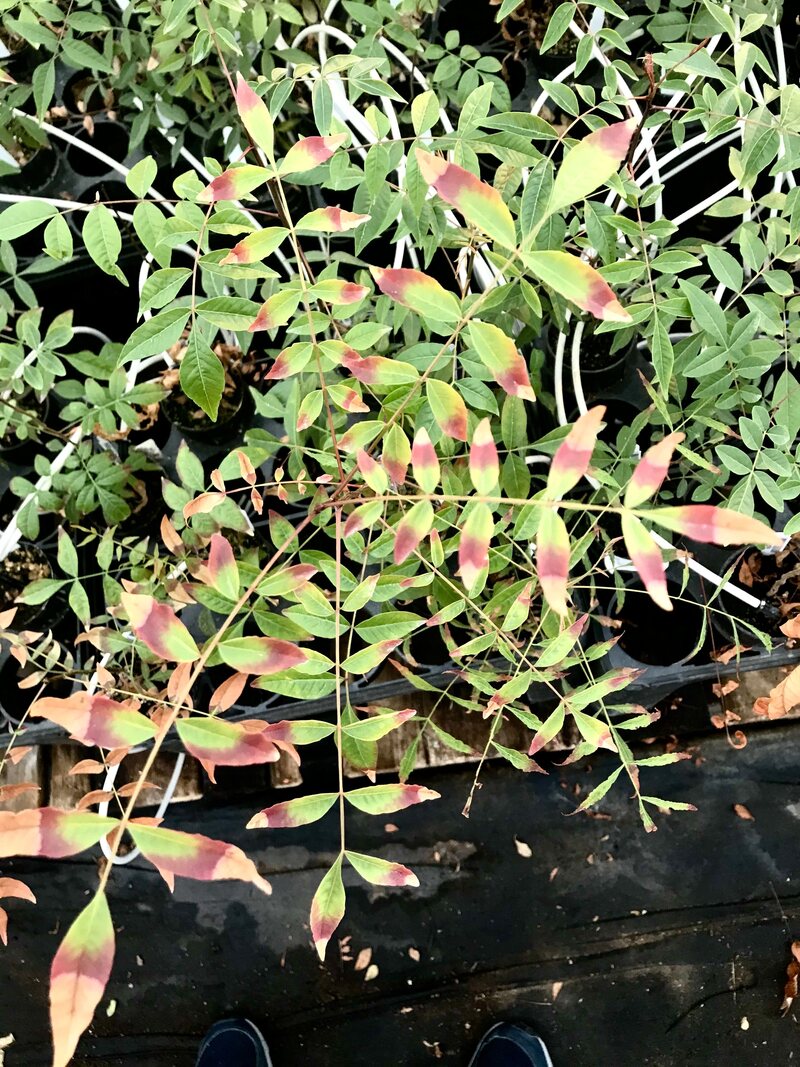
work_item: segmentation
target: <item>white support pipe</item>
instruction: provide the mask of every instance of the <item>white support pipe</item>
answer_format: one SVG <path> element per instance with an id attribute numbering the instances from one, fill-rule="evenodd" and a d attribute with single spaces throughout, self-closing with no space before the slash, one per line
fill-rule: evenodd
<path id="1" fill-rule="evenodd" d="M 690 570 L 722 587 L 727 593 L 752 607 L 759 608 L 763 603 L 749 593 L 730 582 L 723 582 L 721 575 L 715 573 L 700 563 L 693 557 L 687 557 L 686 562 Z M 572 374 L 579 414 L 583 415 L 588 410 L 583 390 L 580 369 L 580 341 L 583 329 L 583 321 L 578 321 L 573 335 L 572 352 Z M 674 550 L 675 546 L 656 531 L 650 530 L 650 534 L 653 540 L 662 550 Z M 619 569 L 628 569 L 628 561 L 616 556 L 609 563 Z M 586 478 L 595 490 L 601 484 L 587 473 Z M 566 425 L 567 421 L 566 414 L 562 420 L 563 400 L 558 414 L 560 425 Z M 557 397 L 560 384 L 563 398 L 563 386 L 557 377 L 556 382 Z M 559 338 L 559 343 L 567 341 L 562 334 Z"/>
<path id="2" fill-rule="evenodd" d="M 44 121 L 40 120 L 37 125 L 47 133 L 90 155 L 124 178 L 130 173 L 130 169 L 120 162 L 92 145 L 70 134 L 65 130 Z M 174 210 L 154 186 L 147 191 L 151 197 L 165 206 L 174 214 Z M 29 115 L 19 109 L 13 109 L 13 115 L 25 119 L 30 119 Z"/>

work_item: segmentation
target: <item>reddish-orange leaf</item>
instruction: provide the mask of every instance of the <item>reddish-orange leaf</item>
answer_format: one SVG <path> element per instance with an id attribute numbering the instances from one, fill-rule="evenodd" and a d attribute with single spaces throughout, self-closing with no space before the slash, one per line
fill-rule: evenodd
<path id="1" fill-rule="evenodd" d="M 270 171 L 262 167 L 249 164 L 241 164 L 227 170 L 217 177 L 197 195 L 197 200 L 202 203 L 212 203 L 222 200 L 228 201 L 240 199 L 265 183 L 270 176 Z"/>
<path id="2" fill-rule="evenodd" d="M 122 746 L 133 746 L 153 738 L 157 732 L 153 722 L 140 712 L 138 701 L 132 700 L 117 702 L 101 693 L 92 694 L 82 691 L 65 698 L 43 697 L 33 703 L 28 711 L 31 716 L 45 718 L 63 727 L 74 737 L 85 744 L 96 745 L 102 748 L 112 749 Z"/>
<path id="3" fill-rule="evenodd" d="M 371 217 L 370 215 L 351 212 L 338 207 L 325 207 L 316 209 L 306 214 L 299 219 L 295 228 L 299 231 L 334 233 L 339 233 L 351 230 L 369 221 Z"/>
<path id="4" fill-rule="evenodd" d="M 424 427 L 420 427 L 415 436 L 411 453 L 412 466 L 414 477 L 421 489 L 426 493 L 433 493 L 439 484 L 440 476 L 440 464 L 434 447 L 427 431 Z"/>
<path id="5" fill-rule="evenodd" d="M 359 284 L 338 279 L 332 278 L 319 280 L 309 289 L 309 296 L 334 305 L 343 306 L 358 303 L 364 299 L 370 292 L 369 288 Z"/>
<path id="6" fill-rule="evenodd" d="M 255 332 L 272 330 L 289 322 L 296 310 L 300 300 L 300 292 L 296 290 L 280 289 L 275 293 L 266 299 L 259 309 L 256 318 L 248 327 L 248 332 Z"/>
<path id="7" fill-rule="evenodd" d="M 648 512 L 646 516 L 660 525 L 698 541 L 718 544 L 723 546 L 741 544 L 770 545 L 783 548 L 784 538 L 761 521 L 726 508 L 700 504 L 660 508 Z"/>
<path id="8" fill-rule="evenodd" d="M 207 570 L 211 587 L 222 596 L 232 601 L 238 600 L 240 586 L 238 568 L 232 547 L 227 539 L 219 533 L 215 533 L 211 539 Z"/>
<path id="9" fill-rule="evenodd" d="M 553 501 L 559 499 L 579 482 L 588 470 L 597 436 L 606 410 L 605 406 L 601 405 L 589 410 L 577 420 L 556 452 L 550 467 L 547 484 L 548 494 Z"/>
<path id="10" fill-rule="evenodd" d="M 313 898 L 310 916 L 310 927 L 313 940 L 320 959 L 324 960 L 327 946 L 330 939 L 340 923 L 345 911 L 345 892 L 342 880 L 342 855 L 340 854 L 322 880 Z"/>
<path id="11" fill-rule="evenodd" d="M 411 383 L 418 379 L 419 373 L 411 364 L 398 360 L 380 356 L 361 357 L 353 348 L 346 348 L 341 358 L 341 363 L 353 377 L 364 384 L 388 388 L 393 386 Z"/>
<path id="12" fill-rule="evenodd" d="M 165 660 L 179 662 L 191 662 L 197 659 L 200 653 L 192 636 L 170 606 L 156 601 L 153 597 L 139 594 L 123 593 L 121 597 L 121 604 L 129 619 L 131 627 L 136 635 L 155 655 Z"/>
<path id="13" fill-rule="evenodd" d="M 489 565 L 489 548 L 494 528 L 494 524 L 490 508 L 483 501 L 470 506 L 462 527 L 459 543 L 459 573 L 468 593 L 477 589 L 485 579 Z"/>
<path id="14" fill-rule="evenodd" d="M 272 157 L 274 136 L 272 120 L 266 105 L 262 98 L 249 86 L 240 73 L 238 73 L 235 94 L 235 98 L 238 114 L 252 142 L 264 151 L 268 157 Z"/>
<path id="15" fill-rule="evenodd" d="M 384 439 L 382 457 L 382 463 L 390 479 L 398 486 L 403 485 L 405 481 L 408 467 L 411 460 L 411 447 L 405 433 L 401 427 L 395 423 L 391 425 Z"/>
<path id="16" fill-rule="evenodd" d="M 490 419 L 488 417 L 481 420 L 476 427 L 473 436 L 469 457 L 469 467 L 471 480 L 477 492 L 485 496 L 497 489 L 499 474 L 499 463 L 497 450 L 493 436 Z"/>
<path id="17" fill-rule="evenodd" d="M 627 552 L 650 596 L 663 611 L 670 611 L 674 608 L 669 597 L 661 552 L 643 524 L 636 516 L 628 512 L 622 512 L 622 531 Z"/>
<path id="18" fill-rule="evenodd" d="M 677 432 L 669 435 L 649 448 L 637 465 L 627 487 L 624 502 L 627 507 L 636 507 L 656 494 L 666 477 L 675 447 L 685 439 L 685 433 Z"/>
<path id="19" fill-rule="evenodd" d="M 253 636 L 252 637 L 228 638 L 219 643 L 218 650 L 223 662 L 237 671 L 249 674 L 268 675 L 298 667 L 308 659 L 306 651 L 290 642 L 281 639 Z"/>
<path id="20" fill-rule="evenodd" d="M 253 486 L 256 480 L 257 474 L 252 462 L 248 455 L 243 450 L 235 450 L 235 454 L 239 467 L 240 474 L 242 478 L 248 485 Z"/>
<path id="21" fill-rule="evenodd" d="M 184 506 L 183 511 L 183 517 L 187 520 L 195 515 L 209 512 L 227 499 L 226 494 L 217 492 L 210 492 L 200 494 Z"/>
<path id="22" fill-rule="evenodd" d="M 28 792 L 39 792 L 40 788 L 39 784 L 32 782 L 23 782 L 17 783 L 0 785 L 0 801 L 5 801 L 14 799 L 18 796 L 23 795 Z"/>
<path id="23" fill-rule="evenodd" d="M 361 877 L 370 884 L 391 887 L 419 887 L 419 880 L 412 870 L 400 863 L 385 860 L 372 856 L 346 850 L 345 856 Z"/>
<path id="24" fill-rule="evenodd" d="M 396 812 L 416 804 L 439 798 L 439 793 L 427 787 L 416 785 L 389 783 L 358 788 L 345 793 L 345 799 L 358 809 L 372 815 L 380 815 Z"/>
<path id="25" fill-rule="evenodd" d="M 576 255 L 559 250 L 522 253 L 524 263 L 537 278 L 583 310 L 602 320 L 627 323 L 631 321 L 631 316 L 618 301 L 613 291 L 598 271 Z"/>
<path id="26" fill-rule="evenodd" d="M 257 263 L 264 260 L 278 248 L 289 232 L 285 227 L 269 226 L 249 234 L 237 243 L 221 261 L 221 265 Z"/>
<path id="27" fill-rule="evenodd" d="M 85 759 L 77 762 L 71 767 L 68 773 L 71 775 L 86 774 L 98 774 L 103 773 L 106 769 L 106 765 L 100 761 L 92 759 Z"/>
<path id="28" fill-rule="evenodd" d="M 105 894 L 99 891 L 71 925 L 54 958 L 50 978 L 50 1014 L 54 1048 L 53 1067 L 65 1067 L 71 1060 L 81 1036 L 89 1025 L 106 987 L 113 963 L 115 943 L 113 926 Z"/>
<path id="29" fill-rule="evenodd" d="M 228 710 L 236 703 L 243 691 L 249 676 L 245 673 L 234 673 L 215 689 L 209 701 L 209 710 L 214 713 L 221 712 Z"/>
<path id="30" fill-rule="evenodd" d="M 214 771 L 215 765 L 232 766 L 245 766 L 278 761 L 280 755 L 279 751 L 263 732 L 250 731 L 243 724 L 227 722 L 216 718 L 204 717 L 190 717 L 176 722 L 176 730 L 186 750 L 203 764 L 211 780 L 215 780 Z"/>
<path id="31" fill-rule="evenodd" d="M 179 534 L 168 516 L 163 515 L 160 525 L 160 529 L 162 540 L 167 550 L 175 554 L 181 552 L 183 548 L 183 543 Z"/>
<path id="32" fill-rule="evenodd" d="M 508 248 L 516 247 L 516 237 L 513 219 L 499 192 L 469 172 L 441 157 L 434 156 L 417 147 L 416 158 L 421 173 L 425 181 L 434 188 L 441 198 L 461 212 L 467 220 L 496 241 Z"/>
<path id="33" fill-rule="evenodd" d="M 407 307 L 433 322 L 454 323 L 459 320 L 461 313 L 459 301 L 453 293 L 447 290 L 433 278 L 420 271 L 409 268 L 385 268 L 369 267 L 373 277 L 380 291 L 398 303 Z"/>
<path id="34" fill-rule="evenodd" d="M 0 857 L 21 856 L 35 856 L 58 859 L 77 854 L 92 846 L 118 826 L 118 820 L 88 812 L 71 812 L 52 807 L 45 807 L 17 812 L 0 812 Z"/>
<path id="35" fill-rule="evenodd" d="M 571 149 L 557 172 L 548 207 L 551 212 L 577 203 L 607 181 L 616 172 L 627 155 L 631 139 L 637 127 L 637 121 L 632 118 L 602 127 L 587 135 Z"/>
<path id="36" fill-rule="evenodd" d="M 382 466 L 363 449 L 359 449 L 357 453 L 357 466 L 368 486 L 377 494 L 383 494 L 388 489 L 388 477 Z"/>
<path id="37" fill-rule="evenodd" d="M 401 564 L 412 554 L 431 528 L 434 517 L 433 508 L 429 501 L 423 500 L 416 503 L 403 517 L 398 524 L 395 530 L 394 563 Z"/>
<path id="38" fill-rule="evenodd" d="M 542 512 L 537 533 L 536 567 L 543 594 L 550 607 L 559 614 L 564 615 L 567 611 L 567 584 L 569 571 L 570 551 L 569 535 L 562 518 L 555 509 L 547 508 Z"/>
<path id="39" fill-rule="evenodd" d="M 8 877 L 0 877 L 0 899 L 12 898 L 25 900 L 35 904 L 37 899 L 31 889 L 23 882 L 17 879 Z"/>
<path id="40" fill-rule="evenodd" d="M 314 136 L 302 138 L 291 147 L 279 166 L 279 171 L 282 175 L 308 171 L 326 162 L 347 139 L 347 134 L 342 133 L 328 136 Z"/>
<path id="41" fill-rule="evenodd" d="M 466 405 L 462 397 L 453 386 L 446 382 L 435 379 L 429 379 L 426 385 L 426 395 L 436 422 L 444 434 L 457 440 L 466 441 L 467 435 L 468 415 Z"/>
<path id="42" fill-rule="evenodd" d="M 276 828 L 293 828 L 313 823 L 323 817 L 338 799 L 338 793 L 322 793 L 309 796 L 304 796 L 277 803 L 256 813 L 247 824 L 247 829 Z"/>
<path id="43" fill-rule="evenodd" d="M 238 847 L 201 835 L 153 826 L 149 820 L 133 819 L 129 826 L 131 835 L 143 854 L 159 871 L 171 886 L 175 875 L 200 880 L 219 880 L 232 879 L 250 882 L 265 893 L 271 893 L 271 888 L 258 872 L 253 862 Z"/>
<path id="44" fill-rule="evenodd" d="M 494 325 L 474 320 L 469 327 L 469 336 L 475 350 L 484 365 L 507 394 L 524 400 L 535 401 L 535 395 L 532 388 L 526 363 L 513 342 L 504 332 Z"/>

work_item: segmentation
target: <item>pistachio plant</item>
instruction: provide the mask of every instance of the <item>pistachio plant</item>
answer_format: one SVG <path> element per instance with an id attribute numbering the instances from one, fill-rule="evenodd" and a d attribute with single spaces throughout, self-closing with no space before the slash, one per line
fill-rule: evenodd
<path id="1" fill-rule="evenodd" d="M 625 733 L 652 723 L 653 714 L 614 703 L 637 673 L 628 669 L 591 673 L 609 643 L 588 643 L 587 626 L 594 604 L 578 607 L 590 537 L 579 520 L 618 515 L 627 552 L 653 601 L 670 611 L 662 552 L 650 535 L 653 527 L 719 545 L 782 543 L 772 529 L 755 519 L 713 504 L 658 505 L 655 501 L 682 435 L 676 431 L 652 445 L 620 480 L 612 452 L 598 441 L 606 409 L 599 404 L 541 442 L 553 459 L 535 479 L 528 473 L 518 427 L 537 415 L 537 392 L 507 304 L 540 315 L 543 298 L 617 329 L 633 320 L 601 272 L 573 249 L 551 247 L 560 216 L 607 184 L 622 190 L 632 179 L 622 171 L 637 124 L 608 105 L 609 123 L 587 116 L 593 132 L 569 144 L 560 165 L 536 164 L 514 209 L 462 146 L 461 165 L 435 150 L 423 121 L 404 163 L 429 232 L 422 242 L 433 262 L 437 235 L 454 241 L 466 269 L 454 277 L 398 264 L 359 240 L 381 209 L 380 196 L 293 214 L 291 188 L 297 181 L 342 189 L 352 168 L 346 131 L 333 126 L 278 151 L 271 113 L 259 91 L 238 77 L 235 104 L 250 145 L 241 162 L 215 168 L 210 183 L 185 174 L 175 181 L 176 205 L 145 196 L 154 179 L 154 161 L 137 164 L 127 181 L 140 200 L 133 214 L 134 229 L 158 265 L 149 279 L 158 310 L 133 331 L 118 356 L 123 367 L 170 350 L 180 357 L 180 388 L 212 419 L 217 416 L 226 375 L 212 344 L 221 329 L 248 343 L 269 338 L 267 385 L 254 399 L 274 429 L 255 428 L 207 477 L 183 457 L 180 523 L 163 518 L 160 533 L 172 563 L 119 580 L 118 598 L 83 636 L 103 657 L 93 680 L 67 697 L 43 695 L 28 714 L 55 722 L 113 766 L 136 745 L 150 745 L 144 768 L 126 797 L 111 793 L 117 815 L 43 808 L 0 814 L 0 854 L 65 858 L 105 840 L 108 851 L 94 896 L 67 931 L 53 962 L 50 988 L 55 1067 L 67 1065 L 99 1002 L 114 964 L 114 928 L 108 898 L 115 855 L 132 843 L 165 878 L 239 879 L 266 893 L 270 886 L 242 850 L 218 840 L 170 829 L 135 813 L 137 800 L 164 740 L 176 738 L 213 776 L 215 767 L 268 763 L 301 745 L 334 739 L 339 769 L 337 790 L 269 805 L 247 824 L 255 831 L 308 824 L 337 811 L 341 849 L 311 900 L 311 934 L 321 958 L 345 912 L 345 866 L 372 885 L 413 887 L 418 879 L 405 865 L 352 850 L 346 830 L 350 808 L 382 816 L 437 797 L 433 791 L 405 780 L 346 788 L 344 760 L 373 777 L 377 741 L 415 718 L 415 712 L 359 703 L 360 683 L 424 629 L 478 619 L 481 630 L 452 649 L 476 695 L 453 699 L 488 719 L 486 750 L 527 771 L 570 717 L 581 738 L 574 759 L 604 748 L 617 754 L 619 766 L 579 807 L 590 807 L 624 776 L 648 830 L 655 827 L 651 811 L 689 807 L 643 793 L 640 772 L 679 755 L 636 756 Z M 226 720 L 248 683 L 265 693 L 297 699 L 331 694 L 334 719 Z M 111 209 L 99 203 L 88 210 L 83 236 L 96 263 L 117 276 L 121 234 Z M 0 230 L 21 235 L 61 213 L 53 204 L 26 202 L 5 209 Z M 265 537 L 251 550 L 229 523 L 231 497 L 266 518 Z M 531 732 L 526 752 L 502 745 L 498 728 L 512 715 Z M 204 639 L 180 617 L 190 604 L 200 604 L 217 617 L 213 632 Z M 313 241 L 353 240 L 353 252 L 330 256 L 318 273 Z M 553 709 L 541 717 L 523 699 L 535 682 L 551 693 Z M 194 269 L 174 275 L 173 248 L 192 244 Z M 5 637 L 24 662 L 33 642 L 7 627 Z M 286 281 L 269 264 L 280 249 L 295 269 Z M 480 261 L 492 284 L 474 293 L 468 279 Z M 238 238 L 230 248 L 212 248 L 211 235 Z M 212 668 L 219 678 L 210 697 L 201 690 Z M 412 685 L 427 684 L 397 660 Z M 268 189 L 271 206 L 247 198 Z M 642 319 L 657 309 L 639 302 Z M 411 233 L 421 222 L 400 220 Z"/>

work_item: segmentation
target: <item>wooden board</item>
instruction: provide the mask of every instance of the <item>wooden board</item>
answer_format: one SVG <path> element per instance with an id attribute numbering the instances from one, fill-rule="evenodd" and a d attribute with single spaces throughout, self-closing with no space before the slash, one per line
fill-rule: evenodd
<path id="1" fill-rule="evenodd" d="M 524 1019 L 545 1031 L 556 1064 L 675 1067 L 680 1064 L 772 1067 L 797 1060 L 799 1035 L 796 1015 L 778 1017 L 789 941 L 800 933 L 800 869 L 797 848 L 800 805 L 796 726 L 750 728 L 748 746 L 735 752 L 721 735 L 698 741 L 692 762 L 650 770 L 645 780 L 652 793 L 698 804 L 698 813 L 661 817 L 659 833 L 645 835 L 623 787 L 605 797 L 598 817 L 567 817 L 579 799 L 608 773 L 614 757 L 602 752 L 590 766 L 555 768 L 550 775 L 522 774 L 497 763 L 484 769 L 469 821 L 460 815 L 475 769 L 441 768 L 413 777 L 441 793 L 441 799 L 379 819 L 348 813 L 349 847 L 410 864 L 421 880 L 418 891 L 374 889 L 348 874 L 348 913 L 323 965 L 310 947 L 307 921 L 310 898 L 338 847 L 336 818 L 292 831 L 245 831 L 255 800 L 219 806 L 214 795 L 170 810 L 168 825 L 225 839 L 246 848 L 275 889 L 268 899 L 246 884 L 178 881 L 173 899 L 157 874 L 141 859 L 112 878 L 109 893 L 118 939 L 115 969 L 92 1031 L 81 1044 L 76 1067 L 191 1067 L 200 1035 L 217 1017 L 246 1012 L 268 1031 L 276 1063 L 330 1067 L 415 1067 L 440 1060 L 463 1066 L 482 1028 L 501 1016 Z M 48 1067 L 46 973 L 60 935 L 97 880 L 93 852 L 59 864 L 19 859 L 2 870 L 30 882 L 40 903 L 11 902 L 6 968 L 15 979 L 0 986 L 0 1033 L 15 1032 L 8 1066 Z M 369 947 L 379 974 L 369 982 L 353 965 L 358 952 Z M 333 768 L 306 779 L 307 790 L 331 788 Z M 736 803 L 746 805 L 754 819 L 737 817 Z"/>
<path id="2" fill-rule="evenodd" d="M 48 776 L 49 804 L 71 810 L 87 792 L 104 788 L 104 774 L 69 774 L 71 768 L 80 761 L 97 755 L 96 751 L 79 744 L 62 744 L 50 746 Z M 137 806 L 142 807 L 159 803 L 175 769 L 176 752 L 165 752 L 158 755 L 148 777 L 151 787 L 142 789 Z M 177 785 L 174 791 L 171 803 L 179 803 L 198 799 L 203 795 L 202 772 L 196 760 L 187 756 Z M 147 757 L 147 752 L 129 754 L 121 765 L 115 785 L 119 788 L 130 782 L 135 781 Z"/>
<path id="3" fill-rule="evenodd" d="M 45 802 L 42 791 L 46 780 L 43 755 L 43 750 L 34 746 L 15 763 L 7 757 L 0 779 L 0 783 L 11 786 L 32 783 L 39 787 L 39 794 L 31 790 L 5 800 L 0 800 L 0 811 L 20 811 Z"/>
<path id="4" fill-rule="evenodd" d="M 395 772 L 399 769 L 406 752 L 419 736 L 414 759 L 416 770 L 462 764 L 472 764 L 480 761 L 485 750 L 489 758 L 497 758 L 497 752 L 486 745 L 492 722 L 478 713 L 468 711 L 431 693 L 425 692 L 414 692 L 403 696 L 387 698 L 381 701 L 381 706 L 398 710 L 413 706 L 417 713 L 416 719 L 391 732 L 378 743 L 377 773 Z M 495 733 L 495 739 L 505 747 L 525 752 L 530 744 L 531 732 L 512 716 L 506 716 L 502 725 Z M 547 747 L 549 752 L 563 751 L 572 747 L 576 739 L 570 723 Z M 468 747 L 468 752 L 460 751 L 450 745 L 429 725 L 419 726 L 429 715 L 439 727 Z M 349 777 L 358 777 L 363 773 L 347 765 L 346 772 Z"/>

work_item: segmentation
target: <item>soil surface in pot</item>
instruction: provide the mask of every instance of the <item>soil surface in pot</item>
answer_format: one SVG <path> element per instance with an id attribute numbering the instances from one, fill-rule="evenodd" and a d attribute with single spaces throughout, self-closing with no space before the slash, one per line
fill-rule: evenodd
<path id="1" fill-rule="evenodd" d="M 15 605 L 14 601 L 23 591 L 27 585 L 36 580 L 50 577 L 52 573 L 50 564 L 45 554 L 34 544 L 22 543 L 4 559 L 0 563 L 0 610 L 6 611 L 16 606 L 17 610 L 13 625 L 16 629 L 25 628 L 41 611 L 43 607 L 36 605 Z"/>
<path id="2" fill-rule="evenodd" d="M 12 455 L 28 449 L 38 450 L 39 446 L 38 434 L 42 432 L 41 428 L 45 425 L 50 411 L 50 400 L 47 396 L 41 403 L 37 402 L 32 390 L 26 390 L 20 398 L 22 402 L 16 399 L 12 402 L 16 410 L 9 420 L 6 431 L 0 438 L 0 454 Z M 28 428 L 31 433 L 27 438 L 20 438 L 15 431 L 15 427 L 21 424 L 26 417 L 30 420 Z"/>
<path id="3" fill-rule="evenodd" d="M 522 4 L 513 11 L 503 22 L 501 28 L 503 37 L 514 44 L 516 58 L 531 48 L 538 53 L 543 42 L 553 14 L 560 5 L 560 0 L 523 0 Z M 545 54 L 555 57 L 562 56 L 574 56 L 577 48 L 577 41 L 572 33 L 568 32 L 554 45 Z M 582 14 L 589 4 L 577 4 L 577 11 Z"/>
<path id="4" fill-rule="evenodd" d="M 623 363 L 628 353 L 628 347 L 624 346 L 612 352 L 612 346 L 616 335 L 612 333 L 604 334 L 598 334 L 590 330 L 585 330 L 581 339 L 580 358 L 580 364 L 581 370 L 590 374 L 602 372 Z"/>
<path id="5" fill-rule="evenodd" d="M 231 422 L 241 410 L 246 392 L 249 367 L 244 364 L 239 349 L 224 345 L 216 345 L 215 352 L 222 360 L 225 371 L 225 381 L 216 420 L 212 420 L 203 410 L 179 388 L 179 372 L 177 368 L 167 372 L 164 377 L 164 385 L 172 391 L 162 402 L 162 408 L 167 418 L 185 432 L 205 434 L 212 433 Z"/>
<path id="6" fill-rule="evenodd" d="M 800 535 L 794 535 L 783 550 L 773 554 L 767 554 L 754 547 L 745 550 L 733 573 L 733 580 L 772 607 L 777 609 L 779 617 L 771 629 L 777 634 L 779 625 L 800 612 Z M 757 624 L 763 625 L 763 617 Z"/>
<path id="7" fill-rule="evenodd" d="M 667 587 L 673 606 L 672 612 L 666 612 L 655 604 L 640 584 L 634 583 L 627 587 L 623 608 L 615 607 L 611 616 L 622 624 L 619 632 L 619 647 L 631 658 L 645 664 L 666 666 L 683 662 L 690 657 L 700 637 L 704 610 L 696 603 L 678 599 L 682 595 L 680 585 L 668 580 Z"/>
<path id="8" fill-rule="evenodd" d="M 34 700 L 41 695 L 41 684 L 28 687 L 20 687 L 20 682 L 37 669 L 30 661 L 24 669 L 10 656 L 0 669 L 0 707 L 12 724 L 16 725 L 21 722 Z M 63 678 L 47 681 L 46 691 L 48 696 L 67 697 L 72 689 L 71 682 Z"/>

